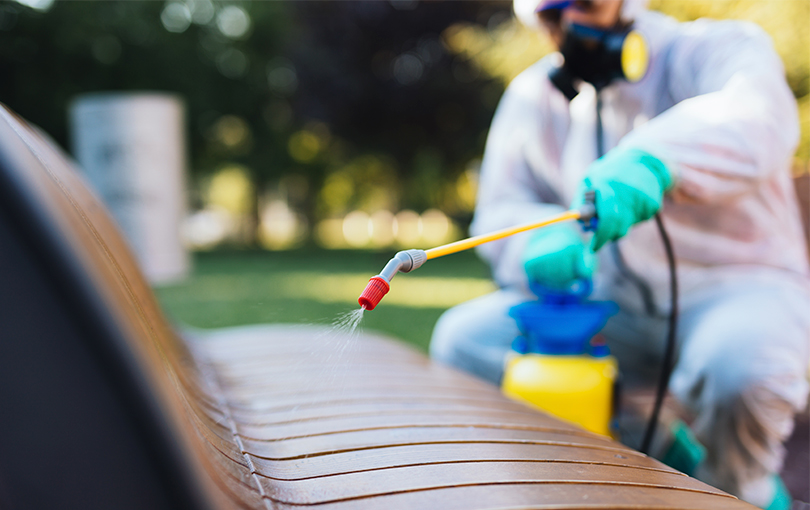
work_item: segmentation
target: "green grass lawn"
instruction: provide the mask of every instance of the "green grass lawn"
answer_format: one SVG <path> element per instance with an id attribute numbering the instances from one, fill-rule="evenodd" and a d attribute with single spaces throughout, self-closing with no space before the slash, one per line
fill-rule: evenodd
<path id="1" fill-rule="evenodd" d="M 304 323 L 329 325 L 341 314 L 358 307 L 357 299 L 369 278 L 377 274 L 395 252 L 391 251 L 381 252 L 306 249 L 282 252 L 248 251 L 219 251 L 195 254 L 193 274 L 187 279 L 174 285 L 158 287 L 156 291 L 163 308 L 174 321 L 201 328 L 215 328 L 257 323 Z M 454 305 L 494 290 L 487 267 L 473 252 L 464 252 L 427 262 L 423 267 L 410 274 L 399 274 L 392 280 L 391 291 L 374 311 L 366 312 L 360 326 L 363 330 L 383 332 L 426 350 L 434 324 L 443 311 Z"/>

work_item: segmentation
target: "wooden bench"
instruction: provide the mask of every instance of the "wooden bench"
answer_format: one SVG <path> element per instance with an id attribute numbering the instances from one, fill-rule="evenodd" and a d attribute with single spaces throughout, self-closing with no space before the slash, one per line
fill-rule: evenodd
<path id="1" fill-rule="evenodd" d="M 118 231 L 65 156 L 44 136 L 5 108 L 0 112 L 0 508 L 99 508 L 430 509 L 582 508 L 739 509 L 752 507 L 633 450 L 505 399 L 495 387 L 429 361 L 422 355 L 394 341 L 369 335 L 355 339 L 315 327 L 267 326 L 178 334 L 166 321 Z"/>

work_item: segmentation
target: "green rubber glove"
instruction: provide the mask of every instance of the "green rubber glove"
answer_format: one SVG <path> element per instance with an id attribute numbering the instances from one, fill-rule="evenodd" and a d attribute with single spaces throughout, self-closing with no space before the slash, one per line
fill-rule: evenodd
<path id="1" fill-rule="evenodd" d="M 643 151 L 635 149 L 624 150 L 614 149 L 591 165 L 572 205 L 576 209 L 583 203 L 585 190 L 595 190 L 598 222 L 592 241 L 591 247 L 594 252 L 600 249 L 606 243 L 623 237 L 632 226 L 653 217 L 662 207 L 664 193 L 673 185 L 673 177 L 662 161 Z"/>
<path id="2" fill-rule="evenodd" d="M 592 252 L 586 247 L 578 231 L 578 227 L 569 225 L 552 225 L 538 230 L 533 236 L 525 248 L 522 259 L 525 270 L 530 280 L 557 290 L 567 290 L 576 279 L 583 278 L 590 278 L 595 270 L 596 259 Z"/>

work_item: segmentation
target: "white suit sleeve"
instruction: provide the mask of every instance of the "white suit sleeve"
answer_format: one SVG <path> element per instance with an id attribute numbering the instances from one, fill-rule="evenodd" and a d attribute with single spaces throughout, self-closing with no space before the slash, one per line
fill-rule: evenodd
<path id="1" fill-rule="evenodd" d="M 620 143 L 619 147 L 635 147 L 651 153 L 663 160 L 675 174 L 676 184 L 673 192 L 677 198 L 704 203 L 719 203 L 750 192 L 774 172 L 786 169 L 798 142 L 799 132 L 796 102 L 785 80 L 783 66 L 766 33 L 754 24 L 732 21 L 716 22 L 698 21 L 691 24 L 675 42 L 669 53 L 661 56 L 667 59 L 669 90 L 677 104 L 627 135 Z"/>
<path id="2" fill-rule="evenodd" d="M 498 107 L 489 132 L 481 170 L 476 210 L 470 230 L 472 235 L 478 235 L 552 215 L 565 210 L 559 198 L 542 176 L 543 169 L 535 167 L 543 165 L 541 124 L 550 123 L 549 98 L 544 98 L 545 72 L 541 69 L 535 68 L 515 79 L 505 93 Z M 478 248 L 479 255 L 491 264 L 495 281 L 502 287 L 518 285 L 526 287 L 527 279 L 520 260 L 530 233 L 512 236 L 503 240 L 487 243 Z M 537 75 L 542 71 L 542 85 L 538 86 Z"/>

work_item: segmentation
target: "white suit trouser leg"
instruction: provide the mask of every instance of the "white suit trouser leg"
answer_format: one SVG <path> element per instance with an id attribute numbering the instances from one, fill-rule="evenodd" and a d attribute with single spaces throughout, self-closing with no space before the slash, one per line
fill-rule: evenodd
<path id="1" fill-rule="evenodd" d="M 783 442 L 792 433 L 794 413 L 803 410 L 807 402 L 808 386 L 807 378 L 810 355 L 810 297 L 794 288 L 775 285 L 738 283 L 711 292 L 684 310 L 683 318 L 679 323 L 680 355 L 669 386 L 673 394 L 696 414 L 692 427 L 701 443 L 707 446 L 707 458 L 697 475 L 705 481 L 760 506 L 770 502 L 774 488 L 769 477 L 781 469 L 784 456 Z"/>
<path id="2" fill-rule="evenodd" d="M 810 352 L 810 296 L 791 287 L 741 281 L 711 289 L 698 298 L 684 299 L 678 326 L 679 355 L 671 380 L 670 389 L 680 402 L 696 413 L 693 430 L 707 449 L 707 459 L 699 476 L 708 482 L 752 502 L 761 504 L 769 502 L 771 487 L 767 480 L 780 469 L 784 454 L 782 443 L 791 433 L 794 413 L 802 410 L 807 400 L 807 374 Z M 527 300 L 527 295 L 517 291 L 501 290 L 450 309 L 439 320 L 434 330 L 430 351 L 434 359 L 470 372 L 497 384 L 502 377 L 504 360 L 513 339 L 520 333 L 507 311 L 514 305 Z M 621 310 L 602 331 L 619 360 L 623 373 L 647 380 L 656 375 L 667 327 L 666 318 L 653 318 Z"/>

